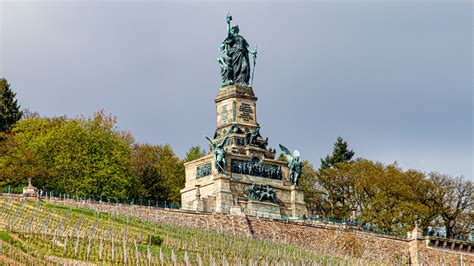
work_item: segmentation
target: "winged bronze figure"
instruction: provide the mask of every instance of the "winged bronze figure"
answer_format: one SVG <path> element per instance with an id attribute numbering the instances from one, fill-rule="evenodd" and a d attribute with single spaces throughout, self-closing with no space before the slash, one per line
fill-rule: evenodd
<path id="1" fill-rule="evenodd" d="M 227 162 L 225 158 L 226 148 L 225 150 L 225 145 L 227 141 L 228 137 L 225 137 L 224 140 L 219 143 L 217 143 L 210 139 L 209 137 L 205 136 L 208 141 L 210 142 L 214 156 L 215 166 L 218 170 L 218 172 L 221 172 L 227 174 L 226 168 Z"/>
<path id="2" fill-rule="evenodd" d="M 302 163 L 300 160 L 300 153 L 297 149 L 292 153 L 289 149 L 284 146 L 280 144 L 279 143 L 280 148 L 282 151 L 285 157 L 288 164 L 289 170 L 289 178 L 295 186 L 296 186 L 301 175 L 302 169 Z"/>

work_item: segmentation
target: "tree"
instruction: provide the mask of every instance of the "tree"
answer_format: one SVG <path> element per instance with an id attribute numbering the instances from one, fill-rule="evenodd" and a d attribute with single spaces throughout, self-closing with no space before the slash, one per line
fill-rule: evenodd
<path id="1" fill-rule="evenodd" d="M 16 99 L 15 98 L 16 94 L 10 89 L 10 85 L 6 79 L 0 79 L 0 131 L 4 132 L 10 129 L 15 123 L 21 119 L 22 113 Z"/>
<path id="2" fill-rule="evenodd" d="M 165 145 L 161 154 L 159 163 L 156 166 L 159 174 L 164 178 L 164 182 L 165 190 L 160 194 L 152 195 L 156 198 L 163 200 L 175 202 L 181 202 L 181 197 L 180 190 L 184 187 L 185 181 L 185 171 L 183 162 L 175 155 L 173 151 L 169 145 Z"/>
<path id="3" fill-rule="evenodd" d="M 436 191 L 436 187 L 434 183 L 426 176 L 426 174 L 419 171 L 413 170 L 406 171 L 404 176 L 405 180 L 404 180 L 412 193 L 412 200 L 417 202 L 418 204 L 416 207 L 418 208 L 414 223 L 417 222 L 419 227 L 422 229 L 425 234 L 427 234 L 429 227 L 434 225 L 439 216 L 439 208 L 434 204 L 433 197 Z M 409 227 L 411 228 L 412 224 Z"/>
<path id="4" fill-rule="evenodd" d="M 130 195 L 135 198 L 155 199 L 162 201 L 167 201 L 180 202 L 180 191 L 184 186 L 184 168 L 183 163 L 174 153 L 169 145 L 136 144 L 133 148 L 133 164 L 132 168 L 133 178 L 132 183 L 134 188 L 130 190 Z"/>
<path id="5" fill-rule="evenodd" d="M 89 189 L 86 193 L 90 194 L 108 196 L 127 196 L 131 176 L 131 167 L 132 163 L 131 159 L 133 138 L 129 132 L 118 131 L 116 127 L 116 118 L 111 115 L 107 115 L 102 111 L 95 113 L 92 118 L 78 120 L 86 143 L 85 147 L 87 152 L 83 162 L 85 166 L 84 172 L 86 183 Z"/>
<path id="6" fill-rule="evenodd" d="M 286 161 L 286 156 L 282 153 L 278 156 L 277 160 L 279 161 L 283 161 L 286 162 L 287 160 Z"/>
<path id="7" fill-rule="evenodd" d="M 165 177 L 161 176 L 156 166 L 159 163 L 163 147 L 158 145 L 142 144 L 136 144 L 133 146 L 132 173 L 132 183 L 133 189 L 131 189 L 129 195 L 133 198 L 137 198 L 152 199 L 156 195 L 162 194 L 165 189 L 164 181 Z"/>
<path id="8" fill-rule="evenodd" d="M 28 173 L 29 169 L 46 168 L 48 175 L 44 174 L 34 180 L 36 185 L 43 186 L 48 190 L 73 193 L 80 195 L 89 195 L 117 197 L 122 197 L 126 196 L 130 187 L 131 169 L 131 146 L 133 139 L 129 133 L 118 131 L 115 126 L 116 121 L 113 116 L 98 112 L 91 118 L 67 119 L 66 117 L 46 118 L 33 117 L 19 121 L 10 131 L 16 142 L 12 150 L 8 151 L 7 156 L 0 157 L 0 172 L 8 173 L 9 165 L 14 165 L 16 170 L 20 173 Z M 18 177 L 25 179 L 28 175 L 24 174 Z M 7 177 L 1 177 L 4 182 Z"/>
<path id="9" fill-rule="evenodd" d="M 199 145 L 198 145 L 190 148 L 186 154 L 184 160 L 184 162 L 189 162 L 202 157 L 206 155 L 206 150 L 201 148 Z"/>
<path id="10" fill-rule="evenodd" d="M 36 180 L 43 180 L 53 174 L 44 164 L 42 160 L 37 157 L 37 155 L 26 146 L 17 146 L 17 142 L 13 136 L 11 136 L 3 143 L 11 147 L 8 150 L 0 160 L 0 169 L 2 169 L 0 176 L 0 185 L 11 185 L 16 186 L 22 183 L 25 183 L 25 180 L 29 178 L 35 181 L 35 185 L 42 185 Z"/>
<path id="11" fill-rule="evenodd" d="M 340 218 L 355 218 L 364 223 L 376 224 L 378 228 L 388 228 L 402 232 L 409 230 L 418 222 L 423 229 L 427 229 L 439 213 L 430 200 L 433 188 L 432 184 L 423 173 L 414 170 L 404 171 L 395 163 L 387 165 L 360 158 L 354 161 L 338 163 L 336 167 L 319 170 L 315 188 L 322 196 L 318 206 L 320 214 Z"/>
<path id="12" fill-rule="evenodd" d="M 37 111 L 33 111 L 27 108 L 26 108 L 22 110 L 22 119 L 33 118 L 39 118 L 40 116 L 40 115 Z"/>
<path id="13" fill-rule="evenodd" d="M 459 215 L 455 226 L 453 230 L 455 238 L 458 238 L 466 240 L 471 236 L 473 228 L 474 228 L 474 212 L 471 208 L 471 210 L 467 211 L 464 212 Z"/>
<path id="14" fill-rule="evenodd" d="M 331 155 L 327 155 L 325 159 L 321 159 L 321 166 L 317 174 L 317 184 L 318 192 L 321 196 L 321 201 L 318 205 L 319 212 L 323 215 L 328 215 L 343 218 L 349 218 L 354 208 L 350 202 L 350 198 L 353 190 L 354 184 L 353 177 L 344 171 L 338 171 L 337 169 L 341 167 L 348 168 L 347 162 L 350 162 L 355 153 L 351 150 L 348 150 L 347 142 L 340 137 L 338 137 L 334 145 L 333 150 Z"/>
<path id="15" fill-rule="evenodd" d="M 26 178 L 32 178 L 35 186 L 43 187 L 44 182 L 37 183 L 39 179 L 43 180 L 46 178 L 50 179 L 54 177 L 54 171 L 48 166 L 46 161 L 41 152 L 46 145 L 45 140 L 46 133 L 52 129 L 61 119 L 53 119 L 55 120 L 45 119 L 41 120 L 37 119 L 28 119 L 17 122 L 9 133 L 4 133 L 4 141 L 0 142 L 1 151 L 0 162 L 0 183 L 3 185 L 11 185 L 15 186 L 25 182 Z"/>
<path id="16" fill-rule="evenodd" d="M 310 162 L 304 159 L 303 163 L 302 172 L 299 181 L 299 185 L 302 189 L 305 197 L 304 197 L 307 209 L 311 212 L 321 212 L 322 208 L 320 206 L 322 202 L 322 196 L 320 192 L 317 188 L 317 173 Z M 287 160 L 283 158 L 285 161 Z"/>
<path id="17" fill-rule="evenodd" d="M 344 141 L 342 137 L 338 137 L 334 145 L 333 150 L 331 155 L 326 155 L 325 159 L 321 159 L 321 165 L 320 169 L 325 169 L 329 168 L 334 167 L 339 163 L 345 162 L 349 162 L 355 154 L 353 150 L 348 150 L 348 146 L 346 141 Z"/>
<path id="18" fill-rule="evenodd" d="M 354 199 L 353 195 L 355 178 L 351 171 L 351 164 L 346 162 L 342 162 L 338 164 L 338 168 L 330 168 L 320 169 L 317 174 L 317 185 L 318 191 L 322 196 L 322 200 L 319 206 L 319 210 L 322 215 L 340 218 L 350 218 L 351 215 L 355 208 L 351 201 Z"/>
<path id="19" fill-rule="evenodd" d="M 430 209 L 420 199 L 419 193 L 423 191 L 426 193 L 426 189 L 429 182 L 423 173 L 414 170 L 404 171 L 395 163 L 387 165 L 359 159 L 352 164 L 355 187 L 355 205 L 358 212 L 358 219 L 367 222 L 376 224 L 382 228 L 389 228 L 401 232 L 405 232 L 413 228 L 416 222 L 425 221 L 420 225 L 425 229 L 433 218 L 430 214 Z"/>
<path id="20" fill-rule="evenodd" d="M 433 201 L 439 211 L 440 216 L 446 229 L 446 234 L 449 239 L 459 234 L 463 234 L 464 230 L 462 224 L 471 223 L 473 222 L 468 219 L 472 219 L 472 215 L 474 204 L 474 187 L 472 181 L 467 181 L 460 177 L 455 178 L 437 173 L 429 173 L 430 179 L 433 183 L 436 189 L 433 195 Z"/>

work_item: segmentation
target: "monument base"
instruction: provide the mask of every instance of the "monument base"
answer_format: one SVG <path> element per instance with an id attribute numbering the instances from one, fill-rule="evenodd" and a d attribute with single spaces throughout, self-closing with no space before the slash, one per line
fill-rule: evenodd
<path id="1" fill-rule="evenodd" d="M 37 188 L 32 185 L 31 182 L 31 178 L 28 178 L 28 186 L 23 188 L 23 197 L 35 197 L 37 194 Z"/>
<path id="2" fill-rule="evenodd" d="M 256 109 L 257 98 L 250 86 L 242 85 L 231 85 L 220 88 L 215 100 L 217 119 L 217 125 L 212 138 L 206 137 L 209 142 L 209 154 L 185 163 L 185 187 L 180 190 L 182 209 L 238 215 L 247 215 L 279 219 L 283 217 L 296 218 L 307 216 L 307 211 L 305 205 L 303 191 L 290 180 L 290 170 L 288 166 L 288 161 L 275 160 L 276 150 L 268 147 L 268 138 L 263 137 L 260 133 L 260 126 L 257 122 Z M 285 148 L 286 153 L 290 152 Z"/>
<path id="3" fill-rule="evenodd" d="M 274 203 L 268 202 L 264 202 L 252 200 L 248 200 L 247 203 L 245 210 L 245 214 L 248 215 L 267 218 L 275 219 L 279 219 L 281 218 L 280 207 L 279 205 Z"/>
<path id="4" fill-rule="evenodd" d="M 291 188 L 291 218 L 303 218 L 307 215 L 307 210 L 306 205 L 304 201 L 304 194 L 301 188 L 296 187 L 298 186 L 292 185 Z"/>

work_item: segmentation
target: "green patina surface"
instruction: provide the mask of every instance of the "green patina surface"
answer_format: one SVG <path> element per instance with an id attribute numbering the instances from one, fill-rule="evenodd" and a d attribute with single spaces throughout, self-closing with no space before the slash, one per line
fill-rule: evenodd
<path id="1" fill-rule="evenodd" d="M 257 52 L 258 51 L 249 49 L 249 44 L 243 36 L 239 34 L 240 30 L 238 25 L 231 26 L 232 15 L 228 14 L 226 19 L 227 21 L 227 36 L 221 44 L 220 50 L 224 55 L 218 59 L 218 63 L 220 64 L 222 81 L 222 87 L 234 84 L 249 85 L 250 77 L 251 77 L 250 72 L 251 69 L 250 64 L 249 54 L 253 54 L 254 67 L 255 69 L 255 63 Z"/>

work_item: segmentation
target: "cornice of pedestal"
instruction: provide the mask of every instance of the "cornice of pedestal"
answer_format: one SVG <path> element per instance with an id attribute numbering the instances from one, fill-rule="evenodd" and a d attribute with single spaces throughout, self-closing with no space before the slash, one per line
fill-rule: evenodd
<path id="1" fill-rule="evenodd" d="M 220 88 L 217 96 L 215 100 L 216 103 L 231 98 L 237 98 L 250 99 L 256 101 L 258 99 L 255 95 L 252 88 L 253 87 L 241 85 L 231 85 L 224 87 Z"/>

